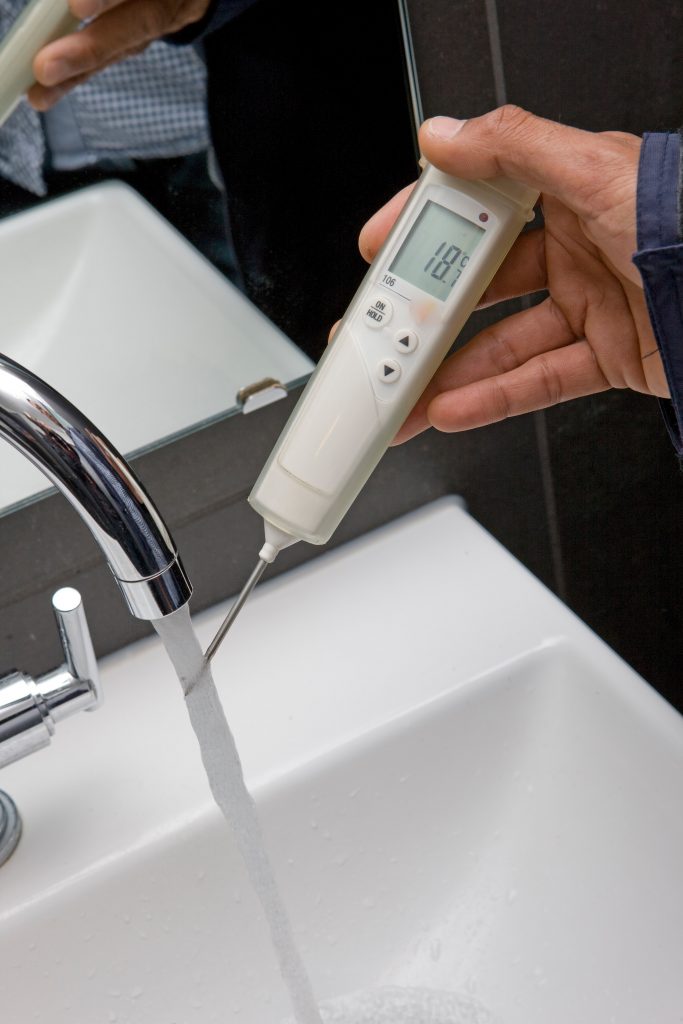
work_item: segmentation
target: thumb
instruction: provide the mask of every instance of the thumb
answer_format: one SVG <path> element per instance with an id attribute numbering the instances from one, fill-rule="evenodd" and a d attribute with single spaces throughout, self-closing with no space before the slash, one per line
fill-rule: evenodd
<path id="1" fill-rule="evenodd" d="M 555 196 L 581 216 L 595 214 L 595 203 L 590 200 L 604 182 L 602 163 L 610 154 L 611 147 L 602 145 L 603 137 L 541 118 L 515 106 L 505 106 L 482 116 L 465 121 L 444 117 L 434 117 L 424 123 L 420 130 L 420 147 L 428 161 L 444 172 L 466 179 L 487 178 L 502 176 L 517 180 Z"/>

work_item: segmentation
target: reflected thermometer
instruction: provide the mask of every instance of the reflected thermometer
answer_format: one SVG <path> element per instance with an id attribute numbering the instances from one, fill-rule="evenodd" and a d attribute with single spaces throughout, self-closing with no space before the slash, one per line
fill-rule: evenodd
<path id="1" fill-rule="evenodd" d="M 70 11 L 67 0 L 32 0 L 19 16 L 0 46 L 0 127 L 11 115 L 22 97 L 35 82 L 32 65 L 35 55 L 48 43 L 73 31 L 79 26 L 80 22 Z"/>
<path id="2" fill-rule="evenodd" d="M 531 220 L 539 193 L 524 184 L 501 178 L 473 181 L 460 180 L 427 165 L 406 205 L 368 271 L 277 442 L 248 499 L 265 523 L 265 541 L 256 567 L 205 655 L 210 660 L 261 574 L 282 549 L 299 540 L 323 545 L 331 536 L 443 360 L 527 221 Z"/>

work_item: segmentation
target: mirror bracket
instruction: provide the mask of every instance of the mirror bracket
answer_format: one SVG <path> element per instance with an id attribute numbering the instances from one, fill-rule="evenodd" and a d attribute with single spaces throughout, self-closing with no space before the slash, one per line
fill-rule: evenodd
<path id="1" fill-rule="evenodd" d="M 236 401 L 243 414 L 248 414 L 287 397 L 287 389 L 281 382 L 273 378 L 266 378 L 242 388 L 237 392 Z"/>

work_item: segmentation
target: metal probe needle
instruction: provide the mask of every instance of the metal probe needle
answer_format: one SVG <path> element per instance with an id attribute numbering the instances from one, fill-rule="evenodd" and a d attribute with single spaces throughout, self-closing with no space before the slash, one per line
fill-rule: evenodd
<path id="1" fill-rule="evenodd" d="M 212 658 L 262 575 L 269 562 L 264 559 L 259 559 L 256 566 L 252 572 L 242 590 L 234 602 L 214 638 L 211 642 L 204 656 L 204 662 L 208 663 Z"/>

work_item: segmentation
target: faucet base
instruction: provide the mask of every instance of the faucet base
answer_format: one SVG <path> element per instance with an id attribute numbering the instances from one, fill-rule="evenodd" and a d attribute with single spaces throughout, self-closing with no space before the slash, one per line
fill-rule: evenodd
<path id="1" fill-rule="evenodd" d="M 21 837 L 22 825 L 20 815 L 12 799 L 4 792 L 0 790 L 0 867 L 11 857 Z"/>

